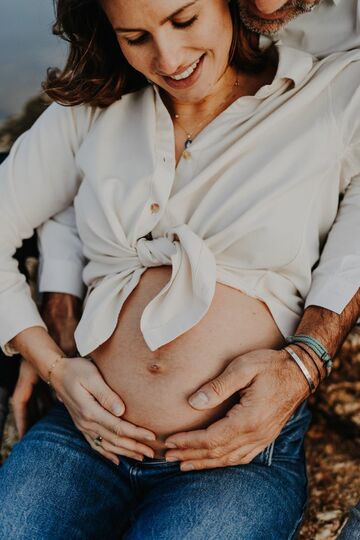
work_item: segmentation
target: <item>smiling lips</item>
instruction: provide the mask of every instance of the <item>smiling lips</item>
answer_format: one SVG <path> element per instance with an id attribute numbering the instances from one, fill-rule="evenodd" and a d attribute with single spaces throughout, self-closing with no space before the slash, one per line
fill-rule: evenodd
<path id="1" fill-rule="evenodd" d="M 200 61 L 200 58 L 199 58 L 190 66 L 183 72 L 177 75 L 169 77 L 172 79 L 177 81 L 185 79 L 191 75 L 195 70 L 197 66 Z"/>
<path id="2" fill-rule="evenodd" d="M 205 53 L 192 64 L 183 71 L 175 75 L 169 76 L 163 76 L 164 80 L 166 81 L 167 85 L 175 89 L 186 89 L 196 83 L 200 76 L 205 55 Z"/>

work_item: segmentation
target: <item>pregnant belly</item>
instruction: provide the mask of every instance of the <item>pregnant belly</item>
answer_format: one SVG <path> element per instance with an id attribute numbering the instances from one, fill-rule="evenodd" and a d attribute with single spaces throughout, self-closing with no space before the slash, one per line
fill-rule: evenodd
<path id="1" fill-rule="evenodd" d="M 195 411 L 187 402 L 188 397 L 200 386 L 220 373 L 233 358 L 240 354 L 259 348 L 276 348 L 282 344 L 282 337 L 269 312 L 263 303 L 228 286 L 217 284 L 214 299 L 206 316 L 191 330 L 155 351 L 149 351 L 140 331 L 140 318 L 145 307 L 170 279 L 171 269 L 165 266 L 147 270 L 136 288 L 127 300 L 120 314 L 115 331 L 107 341 L 92 353 L 92 357 L 109 386 L 120 395 L 127 407 L 123 418 L 137 425 L 150 429 L 156 433 L 157 441 L 152 445 L 159 456 L 164 452 L 163 440 L 171 434 L 180 431 L 203 428 L 225 414 L 236 397 L 209 411 Z"/>

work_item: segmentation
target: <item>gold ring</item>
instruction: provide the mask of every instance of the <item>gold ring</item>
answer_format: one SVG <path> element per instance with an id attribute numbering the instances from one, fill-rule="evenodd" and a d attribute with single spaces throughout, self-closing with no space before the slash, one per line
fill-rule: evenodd
<path id="1" fill-rule="evenodd" d="M 98 446 L 102 446 L 102 441 L 103 439 L 99 434 L 94 440 L 95 445 Z"/>

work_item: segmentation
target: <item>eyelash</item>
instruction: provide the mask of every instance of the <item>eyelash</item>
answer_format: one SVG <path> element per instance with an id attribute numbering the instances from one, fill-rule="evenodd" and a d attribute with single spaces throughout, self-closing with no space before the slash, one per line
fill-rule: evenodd
<path id="1" fill-rule="evenodd" d="M 172 23 L 173 27 L 179 29 L 183 29 L 191 27 L 197 20 L 199 16 L 195 16 L 193 17 L 187 21 L 183 22 L 177 22 L 173 21 Z M 138 38 L 132 40 L 128 38 L 125 38 L 126 41 L 128 45 L 138 45 L 142 44 L 146 42 L 148 38 L 148 34 L 144 34 Z"/>

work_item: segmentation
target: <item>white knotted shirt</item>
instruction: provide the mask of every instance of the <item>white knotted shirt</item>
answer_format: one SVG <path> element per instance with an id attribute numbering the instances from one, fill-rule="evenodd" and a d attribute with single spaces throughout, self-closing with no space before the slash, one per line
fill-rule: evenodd
<path id="1" fill-rule="evenodd" d="M 193 327 L 206 313 L 212 301 L 216 282 L 223 283 L 261 300 L 268 306 L 283 335 L 294 331 L 311 284 L 311 271 L 319 256 L 320 249 L 336 217 L 339 193 L 344 193 L 350 185 L 360 206 L 359 108 L 360 104 L 360 52 L 337 55 L 318 63 L 309 54 L 279 46 L 279 66 L 272 84 L 262 87 L 255 95 L 240 98 L 223 112 L 196 137 L 190 149 L 190 159 L 182 158 L 176 168 L 172 120 L 156 89 L 150 86 L 143 90 L 126 96 L 105 110 L 95 110 L 85 106 L 69 108 L 53 105 L 42 116 L 29 132 L 20 138 L 0 170 L 0 338 L 2 347 L 22 329 L 43 324 L 12 256 L 22 237 L 30 237 L 33 229 L 74 201 L 77 226 L 88 262 L 83 277 L 88 289 L 84 312 L 75 335 L 79 352 L 85 356 L 111 336 L 123 305 L 149 266 L 172 265 L 171 280 L 146 307 L 141 318 L 141 330 L 149 349 L 155 350 Z M 345 241 L 341 261 L 336 273 L 336 285 L 345 306 L 359 286 L 360 240 L 349 254 Z M 360 229 L 360 214 L 352 212 L 351 227 Z"/>
<path id="2" fill-rule="evenodd" d="M 312 11 L 298 17 L 289 23 L 278 33 L 273 35 L 273 40 L 310 53 L 321 58 L 333 53 L 360 47 L 360 0 L 322 0 Z M 83 255 L 82 244 L 78 236 L 73 208 L 70 207 L 57 215 L 37 230 L 40 249 L 40 266 L 38 286 L 40 292 L 62 292 L 84 298 L 84 286 L 82 274 L 86 261 Z M 320 262 L 320 266 L 313 275 L 314 279 L 306 301 L 306 306 L 313 304 L 341 313 L 344 300 L 341 294 L 340 280 L 345 272 L 344 264 L 339 269 L 339 259 L 342 255 L 341 239 L 333 241 L 330 235 L 331 251 L 327 250 L 327 260 L 324 256 Z M 187 170 L 177 171 L 176 182 L 187 182 L 191 176 L 190 165 Z M 346 231 L 346 243 L 350 251 L 349 234 L 353 236 L 346 221 L 341 225 Z M 260 35 L 260 41 L 263 47 L 268 46 L 272 41 Z M 351 202 L 351 190 L 347 193 L 345 205 L 356 207 Z M 353 226 L 353 217 L 345 215 L 349 226 Z M 349 298 L 345 289 L 345 298 Z M 357 195 L 355 190 L 355 201 Z"/>

